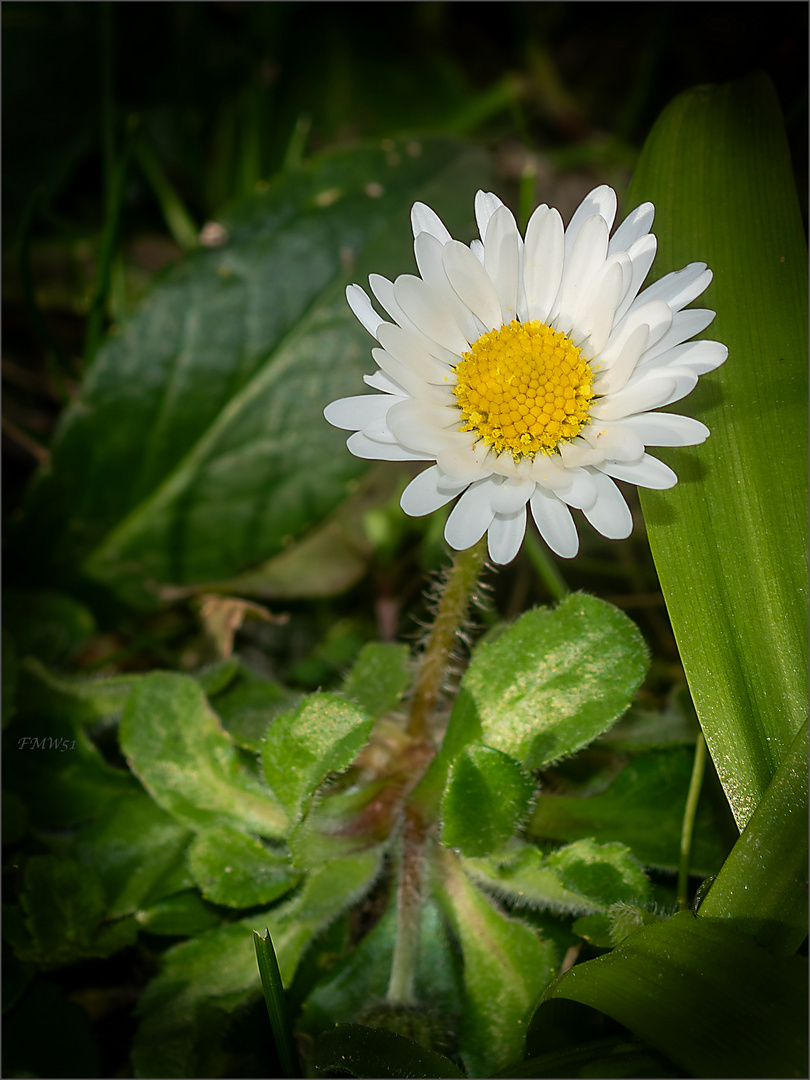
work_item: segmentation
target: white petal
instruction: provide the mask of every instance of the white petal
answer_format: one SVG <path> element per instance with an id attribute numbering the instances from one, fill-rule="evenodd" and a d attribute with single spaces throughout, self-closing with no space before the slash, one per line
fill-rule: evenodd
<path id="1" fill-rule="evenodd" d="M 536 486 L 534 480 L 506 479 L 495 492 L 492 498 L 492 507 L 496 514 L 513 514 L 523 507 L 531 496 Z"/>
<path id="2" fill-rule="evenodd" d="M 644 360 L 640 367 L 646 370 L 654 368 L 663 369 L 674 366 L 688 368 L 699 375 L 705 374 L 722 365 L 728 357 L 728 348 L 720 342 L 699 340 L 682 343 L 663 353 Z"/>
<path id="3" fill-rule="evenodd" d="M 500 198 L 491 192 L 486 192 L 479 190 L 476 195 L 474 203 L 476 220 L 479 230 L 482 244 L 485 240 L 487 228 L 489 221 L 492 216 L 503 204 Z"/>
<path id="4" fill-rule="evenodd" d="M 572 481 L 569 470 L 564 466 L 562 457 L 558 455 L 537 454 L 528 471 L 528 477 L 533 481 L 549 489 L 556 490 L 568 487 Z"/>
<path id="5" fill-rule="evenodd" d="M 452 511 L 446 524 L 444 536 L 449 545 L 457 550 L 463 550 L 478 542 L 492 523 L 494 516 L 490 503 L 494 488 L 493 484 L 488 478 L 475 482 L 465 491 Z"/>
<path id="6" fill-rule="evenodd" d="M 625 426 L 624 422 L 617 424 L 604 423 L 598 424 L 593 423 L 587 426 L 583 432 L 583 436 L 590 445 L 601 451 L 608 462 L 616 461 L 629 462 L 639 461 L 644 453 L 645 445 L 637 434 Z M 604 467 L 599 464 L 598 468 Z"/>
<path id="7" fill-rule="evenodd" d="M 447 491 L 446 487 L 439 487 L 439 482 L 442 477 L 440 470 L 434 465 L 422 472 L 411 481 L 405 489 L 401 497 L 400 504 L 405 513 L 414 517 L 419 517 L 431 513 L 445 505 L 463 491 L 467 485 L 466 481 L 456 484 L 454 490 Z"/>
<path id="8" fill-rule="evenodd" d="M 440 451 L 453 445 L 454 437 L 460 437 L 463 443 L 465 434 L 469 437 L 471 433 L 459 433 L 449 426 L 457 422 L 457 416 L 451 416 L 452 410 L 419 400 L 407 399 L 394 404 L 387 415 L 387 424 L 402 445 L 421 451 L 426 450 L 430 456 L 436 457 Z"/>
<path id="9" fill-rule="evenodd" d="M 373 375 L 364 375 L 363 380 L 367 385 L 375 389 L 400 397 L 405 397 L 407 394 L 406 390 L 383 372 L 378 370 Z"/>
<path id="10" fill-rule="evenodd" d="M 456 377 L 451 367 L 432 356 L 414 335 L 393 324 L 386 324 L 379 329 L 379 341 L 386 351 L 424 380 L 437 386 L 451 387 L 456 384 Z"/>
<path id="11" fill-rule="evenodd" d="M 492 215 L 487 225 L 485 243 L 485 269 L 496 290 L 500 302 L 502 323 L 506 324 L 517 317 L 520 256 L 521 242 L 514 216 L 506 206 L 501 206 Z"/>
<path id="12" fill-rule="evenodd" d="M 588 359 L 598 354 L 605 346 L 613 329 L 615 314 L 624 284 L 624 273 L 621 263 L 617 261 L 611 263 L 607 261 L 594 277 L 575 314 L 571 337 L 576 346 L 584 341 L 584 354 Z"/>
<path id="13" fill-rule="evenodd" d="M 447 278 L 442 259 L 443 244 L 429 233 L 422 233 L 415 239 L 414 250 L 420 274 L 429 287 L 447 308 L 468 343 L 474 342 L 484 331 L 484 327 L 461 301 Z"/>
<path id="14" fill-rule="evenodd" d="M 674 378 L 675 386 L 672 391 L 660 405 L 662 408 L 678 401 L 692 392 L 698 381 L 698 375 L 690 369 L 684 368 L 671 368 L 667 370 L 667 374 Z"/>
<path id="15" fill-rule="evenodd" d="M 700 444 L 709 436 L 710 432 L 706 425 L 690 417 L 668 413 L 649 412 L 643 414 L 627 417 L 622 420 L 622 425 L 634 431 L 646 446 L 683 446 Z"/>
<path id="16" fill-rule="evenodd" d="M 590 509 L 595 503 L 598 493 L 594 478 L 597 474 L 591 469 L 578 469 L 571 472 L 572 482 L 567 489 L 557 492 L 557 497 L 568 505 L 584 510 Z"/>
<path id="17" fill-rule="evenodd" d="M 633 522 L 631 513 L 620 491 L 609 477 L 601 473 L 594 473 L 593 478 L 597 488 L 597 500 L 591 508 L 584 511 L 586 518 L 596 530 L 609 539 L 624 539 L 632 533 Z"/>
<path id="18" fill-rule="evenodd" d="M 362 395 L 335 400 L 324 409 L 324 415 L 328 422 L 338 428 L 355 431 L 363 429 L 368 424 L 385 416 L 389 408 L 400 399 L 387 395 Z"/>
<path id="19" fill-rule="evenodd" d="M 671 327 L 659 342 L 649 350 L 644 360 L 652 359 L 671 349 L 706 329 L 715 317 L 715 312 L 708 309 L 690 309 L 677 312 L 673 315 Z"/>
<path id="20" fill-rule="evenodd" d="M 628 385 L 616 394 L 598 400 L 591 405 L 590 413 L 595 420 L 620 420 L 629 415 L 661 407 L 670 399 L 678 384 L 675 378 L 670 376 L 648 378 L 633 385 Z"/>
<path id="21" fill-rule="evenodd" d="M 492 471 L 488 460 L 489 456 L 486 452 L 479 451 L 478 446 L 465 446 L 460 441 L 455 445 L 444 449 L 437 456 L 437 461 L 441 470 L 450 480 L 463 481 L 467 483 L 485 478 L 491 475 Z"/>
<path id="22" fill-rule="evenodd" d="M 416 329 L 408 318 L 395 299 L 393 283 L 383 276 L 378 274 L 369 274 L 369 282 L 375 297 L 386 311 L 399 325 L 408 329 Z"/>
<path id="23" fill-rule="evenodd" d="M 429 460 L 434 455 L 412 450 L 398 444 L 389 445 L 376 442 L 368 437 L 362 432 L 357 431 L 347 439 L 347 446 L 351 453 L 360 458 L 372 460 Z"/>
<path id="24" fill-rule="evenodd" d="M 559 449 L 560 456 L 566 469 L 573 469 L 602 463 L 604 456 L 601 452 L 593 449 L 581 438 L 575 438 L 569 442 L 560 444 Z M 591 412 L 593 413 L 593 406 Z"/>
<path id="25" fill-rule="evenodd" d="M 410 367 L 395 358 L 384 349 L 373 348 L 372 355 L 379 367 L 391 378 L 405 389 L 409 395 L 423 401 L 429 401 L 439 404 L 447 404 L 452 401 L 452 397 L 448 400 L 448 390 L 428 383 Z"/>
<path id="26" fill-rule="evenodd" d="M 406 315 L 423 334 L 451 352 L 460 354 L 467 349 L 469 344 L 449 310 L 422 279 L 413 275 L 402 275 L 394 281 L 394 297 Z"/>
<path id="27" fill-rule="evenodd" d="M 458 354 L 446 349 L 428 336 L 423 333 L 404 312 L 394 296 L 394 284 L 381 275 L 371 274 L 368 279 L 375 296 L 383 307 L 400 327 L 415 335 L 433 356 L 451 365 L 455 365 L 458 360 Z"/>
<path id="28" fill-rule="evenodd" d="M 531 509 L 534 520 L 541 535 L 549 548 L 561 557 L 570 558 L 575 556 L 579 547 L 579 538 L 569 508 L 555 496 L 538 488 L 531 499 Z"/>
<path id="29" fill-rule="evenodd" d="M 399 444 L 398 440 L 388 424 L 387 416 L 369 422 L 361 429 L 364 436 L 376 443 L 391 444 Z"/>
<path id="30" fill-rule="evenodd" d="M 642 324 L 637 326 L 623 343 L 620 349 L 614 348 L 613 353 L 615 358 L 607 369 L 598 373 L 593 382 L 593 392 L 601 396 L 610 395 L 622 389 L 633 373 L 648 344 L 650 333 L 649 325 Z"/>
<path id="31" fill-rule="evenodd" d="M 645 359 L 657 343 L 665 336 L 672 324 L 674 316 L 667 305 L 662 301 L 653 301 L 628 313 L 622 321 L 616 325 L 605 347 L 598 356 L 594 358 L 593 369 L 598 372 L 609 370 L 618 361 L 626 343 L 639 326 L 646 326 L 649 331 L 648 339 L 645 349 Z"/>
<path id="32" fill-rule="evenodd" d="M 485 326 L 487 330 L 498 329 L 501 325 L 501 307 L 497 292 L 484 267 L 466 246 L 456 241 L 449 241 L 442 250 L 444 266 L 449 280 L 461 300 Z"/>
<path id="33" fill-rule="evenodd" d="M 657 238 L 651 234 L 640 238 L 633 243 L 627 252 L 632 264 L 632 274 L 631 283 L 616 313 L 616 322 L 622 319 L 629 310 L 636 298 L 646 278 L 653 263 L 657 249 Z"/>
<path id="34" fill-rule="evenodd" d="M 563 272 L 565 246 L 562 219 L 556 209 L 550 209 L 545 204 L 536 208 L 529 221 L 524 247 L 523 278 L 529 320 L 537 319 L 543 322 L 547 320 L 558 295 Z"/>
<path id="35" fill-rule="evenodd" d="M 681 270 L 667 274 L 642 292 L 635 301 L 635 305 L 642 304 L 651 300 L 663 300 L 673 312 L 679 311 L 705 291 L 714 276 L 705 263 L 697 262 L 689 265 Z"/>
<path id="36" fill-rule="evenodd" d="M 559 301 L 559 309 L 554 321 L 555 327 L 568 335 L 574 324 L 574 319 L 580 303 L 592 279 L 607 258 L 608 238 L 608 227 L 602 216 L 596 215 L 586 219 L 579 231 L 566 262 Z"/>
<path id="37" fill-rule="evenodd" d="M 352 311 L 363 326 L 375 338 L 377 330 L 384 321 L 374 309 L 368 296 L 358 284 L 352 284 L 346 287 L 346 299 Z"/>
<path id="38" fill-rule="evenodd" d="M 411 212 L 411 219 L 413 234 L 415 239 L 423 232 L 427 233 L 443 243 L 451 239 L 451 235 L 435 211 L 424 203 L 416 202 L 413 206 Z"/>
<path id="39" fill-rule="evenodd" d="M 687 364 L 697 375 L 702 375 L 714 370 L 723 364 L 728 357 L 728 347 L 720 342 L 710 341 L 695 342 L 695 350 L 679 362 Z"/>
<path id="40" fill-rule="evenodd" d="M 668 489 L 677 483 L 677 476 L 671 468 L 664 463 L 646 454 L 641 461 L 633 464 L 610 462 L 601 467 L 601 471 L 610 476 L 623 481 L 629 482 L 641 487 L 656 489 Z"/>
<path id="41" fill-rule="evenodd" d="M 608 185 L 602 185 L 591 191 L 576 210 L 566 230 L 565 238 L 566 262 L 568 262 L 573 246 L 581 228 L 588 219 L 595 215 L 602 217 L 606 224 L 609 232 L 615 218 L 617 206 L 616 193 Z"/>
<path id="42" fill-rule="evenodd" d="M 526 508 L 524 503 L 520 509 L 510 514 L 497 514 L 488 530 L 488 549 L 490 558 L 496 565 L 505 565 L 512 561 L 518 553 L 525 534 L 526 524 Z"/>
<path id="43" fill-rule="evenodd" d="M 654 219 L 655 209 L 652 203 L 646 202 L 634 209 L 622 222 L 617 228 L 610 242 L 609 254 L 613 254 L 619 251 L 628 251 L 633 243 L 650 232 Z"/>

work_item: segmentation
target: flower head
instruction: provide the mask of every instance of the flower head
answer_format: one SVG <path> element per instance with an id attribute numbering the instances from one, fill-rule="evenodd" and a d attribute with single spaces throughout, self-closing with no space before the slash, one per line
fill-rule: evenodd
<path id="1" fill-rule="evenodd" d="M 377 274 L 369 277 L 372 292 L 392 321 L 380 317 L 359 285 L 348 286 L 347 299 L 357 318 L 382 347 L 371 350 L 379 369 L 364 381 L 380 393 L 340 399 L 326 407 L 325 416 L 334 426 L 352 431 L 347 447 L 360 458 L 434 462 L 406 487 L 400 503 L 407 514 L 421 517 L 458 498 L 446 522 L 445 539 L 455 549 L 466 549 L 487 533 L 490 558 L 501 565 L 515 558 L 525 534 L 528 506 L 543 540 L 560 556 L 574 557 L 580 544 L 570 508 L 579 509 L 602 535 L 619 540 L 631 534 L 633 517 L 614 479 L 650 488 L 668 488 L 678 481 L 672 469 L 647 453 L 645 447 L 701 444 L 710 432 L 694 418 L 654 411 L 686 397 L 701 375 L 724 363 L 728 349 L 717 341 L 688 341 L 711 323 L 714 311 L 684 308 L 707 288 L 713 275 L 704 263 L 694 263 L 640 291 L 655 256 L 654 206 L 647 202 L 633 211 L 610 237 L 616 210 L 616 193 L 604 185 L 587 195 L 565 230 L 558 212 L 543 204 L 534 211 L 523 239 L 510 210 L 492 193 L 479 192 L 474 203 L 480 238 L 467 246 L 455 240 L 432 209 L 416 202 L 411 214 L 419 276 L 401 275 L 393 283 Z"/>

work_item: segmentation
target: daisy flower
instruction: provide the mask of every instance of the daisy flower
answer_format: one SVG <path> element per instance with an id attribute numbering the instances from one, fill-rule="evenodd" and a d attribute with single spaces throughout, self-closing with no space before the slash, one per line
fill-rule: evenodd
<path id="1" fill-rule="evenodd" d="M 558 556 L 574 557 L 580 543 L 571 510 L 576 508 L 605 537 L 622 540 L 632 531 L 632 516 L 615 479 L 650 488 L 668 488 L 678 481 L 673 470 L 646 452 L 646 447 L 696 445 L 710 433 L 696 418 L 656 411 L 688 395 L 701 375 L 724 363 L 728 349 L 716 341 L 689 341 L 709 325 L 715 312 L 685 307 L 705 290 L 713 277 L 705 263 L 693 263 L 640 291 L 656 254 L 652 203 L 641 204 L 609 237 L 618 204 L 613 189 L 601 185 L 584 199 L 565 230 L 559 212 L 543 204 L 534 211 L 523 239 L 510 210 L 492 193 L 478 192 L 474 205 L 480 237 L 468 246 L 453 239 L 435 212 L 417 201 L 411 213 L 418 276 L 402 275 L 393 282 L 373 273 L 369 279 L 372 292 L 390 320 L 382 319 L 358 284 L 348 286 L 347 301 L 360 322 L 382 347 L 371 350 L 379 370 L 364 379 L 377 393 L 336 400 L 323 413 L 331 425 L 354 432 L 346 444 L 360 458 L 433 462 L 406 487 L 400 503 L 408 515 L 423 516 L 458 498 L 444 528 L 446 541 L 457 550 L 467 549 L 487 534 L 490 559 L 501 565 L 515 558 L 525 534 L 528 507 L 542 538 Z"/>

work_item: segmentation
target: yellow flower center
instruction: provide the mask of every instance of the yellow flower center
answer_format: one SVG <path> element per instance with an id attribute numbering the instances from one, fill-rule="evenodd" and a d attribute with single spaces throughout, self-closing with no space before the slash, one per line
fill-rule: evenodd
<path id="1" fill-rule="evenodd" d="M 464 421 L 458 430 L 475 432 L 498 452 L 509 451 L 516 460 L 539 453 L 551 454 L 560 443 L 576 436 L 589 418 L 589 408 L 593 395 L 591 388 L 593 375 L 580 350 L 563 334 L 536 320 L 525 323 L 515 321 L 480 336 L 456 367 L 457 383 L 453 390 Z"/>

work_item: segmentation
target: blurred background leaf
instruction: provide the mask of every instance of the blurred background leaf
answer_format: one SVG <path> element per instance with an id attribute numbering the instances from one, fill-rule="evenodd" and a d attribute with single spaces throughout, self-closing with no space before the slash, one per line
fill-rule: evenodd
<path id="1" fill-rule="evenodd" d="M 411 266 L 408 214 L 415 197 L 434 205 L 462 235 L 469 234 L 473 192 L 486 183 L 485 158 L 476 150 L 445 139 L 339 151 L 276 181 L 264 194 L 250 197 L 220 217 L 223 245 L 188 257 L 145 299 L 136 316 L 108 340 L 84 381 L 81 398 L 64 417 L 49 469 L 33 492 L 20 542 L 43 575 L 70 579 L 75 566 L 137 605 L 158 603 L 160 586 L 200 584 L 230 577 L 269 558 L 321 520 L 346 494 L 346 485 L 369 469 L 343 449 L 345 438 L 322 419 L 324 403 L 362 388 L 361 374 L 371 369 L 367 336 L 347 307 L 343 290 L 350 280 L 365 281 L 368 271 Z"/>

